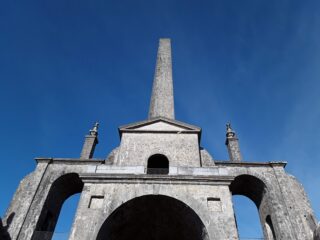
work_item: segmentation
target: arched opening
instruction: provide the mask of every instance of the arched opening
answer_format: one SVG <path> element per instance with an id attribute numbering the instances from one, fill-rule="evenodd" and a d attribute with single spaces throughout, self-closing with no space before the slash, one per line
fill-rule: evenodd
<path id="1" fill-rule="evenodd" d="M 74 173 L 70 173 L 62 176 L 55 180 L 52 185 L 50 189 L 47 197 L 43 207 L 38 221 L 36 227 L 35 231 L 32 237 L 32 240 L 51 240 L 54 234 L 55 229 L 60 213 L 62 207 L 66 199 L 73 195 L 82 192 L 83 184 L 78 175 Z"/>
<path id="2" fill-rule="evenodd" d="M 80 198 L 81 193 L 77 193 L 67 198 L 69 199 L 66 199 L 62 206 L 56 226 L 54 232 L 52 239 L 55 240 L 67 240 L 70 233 L 76 212 Z"/>
<path id="3" fill-rule="evenodd" d="M 275 233 L 272 222 L 270 215 L 269 214 L 266 218 L 265 227 L 266 227 L 266 231 L 268 236 L 266 237 L 268 237 L 267 240 L 276 240 Z"/>
<path id="4" fill-rule="evenodd" d="M 209 238 L 205 227 L 201 220 L 198 216 L 192 209 L 182 202 L 173 198 L 161 195 L 148 195 L 135 198 L 123 204 L 112 213 L 105 221 L 101 227 L 96 240 L 130 240 L 134 239 L 145 240 L 158 240 L 162 239 L 171 240 L 209 240 Z"/>
<path id="5" fill-rule="evenodd" d="M 263 239 L 263 231 L 262 227 L 260 223 L 259 214 L 255 205 L 250 199 L 244 196 L 238 195 L 234 195 L 232 198 L 233 203 L 236 222 L 239 238 L 240 240 L 245 239 Z"/>
<path id="6" fill-rule="evenodd" d="M 233 195 L 241 195 L 239 196 L 233 196 L 233 203 L 235 212 L 235 216 L 237 224 L 238 232 L 240 239 L 244 239 L 250 237 L 259 239 L 264 234 L 261 222 L 260 211 L 261 206 L 262 208 L 264 198 L 266 194 L 267 190 L 266 186 L 263 181 L 262 181 L 256 177 L 249 175 L 241 175 L 236 177 L 233 181 L 230 186 L 230 190 Z M 265 235 L 263 239 L 267 239 Z"/>
<path id="7" fill-rule="evenodd" d="M 234 195 L 242 195 L 247 197 L 253 201 L 257 207 L 259 209 L 263 198 L 266 192 L 266 187 L 264 183 L 259 179 L 253 176 L 249 175 L 240 175 L 235 178 L 232 182 L 230 186 L 230 190 L 233 196 Z"/>
<path id="8" fill-rule="evenodd" d="M 169 162 L 167 157 L 161 154 L 154 154 L 156 155 L 152 155 L 148 160 L 147 169 L 147 174 L 168 174 L 169 172 Z"/>

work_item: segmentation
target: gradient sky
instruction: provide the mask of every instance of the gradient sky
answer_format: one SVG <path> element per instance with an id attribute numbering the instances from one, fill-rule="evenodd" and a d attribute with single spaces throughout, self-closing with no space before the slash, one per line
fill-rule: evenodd
<path id="1" fill-rule="evenodd" d="M 172 38 L 176 119 L 202 127 L 202 145 L 218 160 L 224 160 L 228 158 L 225 142 L 225 123 L 230 120 L 239 137 L 242 154 L 245 161 L 288 161 L 286 170 L 297 177 L 304 186 L 317 216 L 320 217 L 320 127 L 320 0 L 225 0 L 191 1 L 155 0 L 133 1 L 33 0 L 27 1 L 1 1 L 0 6 L 0 105 L 1 109 L 0 126 L 1 131 L 0 146 L 1 157 L 0 180 L 0 217 L 4 214 L 21 179 L 35 168 L 34 157 L 78 157 L 86 134 L 96 120 L 100 122 L 99 144 L 94 157 L 105 158 L 110 151 L 119 144 L 118 126 L 147 118 L 158 43 L 160 36 Z"/>

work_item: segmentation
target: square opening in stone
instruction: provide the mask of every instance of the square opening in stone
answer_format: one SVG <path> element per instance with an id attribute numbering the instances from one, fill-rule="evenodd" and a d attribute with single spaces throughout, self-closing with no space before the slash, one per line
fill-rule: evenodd
<path id="1" fill-rule="evenodd" d="M 207 206 L 210 211 L 213 211 L 218 212 L 222 211 L 222 206 L 220 198 L 210 197 L 208 197 L 207 200 Z"/>
<path id="2" fill-rule="evenodd" d="M 91 209 L 99 209 L 103 207 L 104 196 L 91 196 L 90 202 L 88 207 Z"/>

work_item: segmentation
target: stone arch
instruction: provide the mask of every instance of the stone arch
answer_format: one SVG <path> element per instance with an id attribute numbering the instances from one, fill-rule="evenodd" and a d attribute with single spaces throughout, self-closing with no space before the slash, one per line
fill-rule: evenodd
<path id="1" fill-rule="evenodd" d="M 147 163 L 147 174 L 168 174 L 169 172 L 169 161 L 167 157 L 165 155 L 161 154 L 154 154 L 149 157 Z"/>
<path id="2" fill-rule="evenodd" d="M 245 174 L 235 177 L 230 186 L 230 190 L 233 196 L 234 195 L 242 195 L 247 197 L 253 201 L 257 207 L 259 210 L 259 208 L 264 197 L 267 191 L 267 188 L 265 183 L 260 179 L 254 176 L 246 174 Z"/>
<path id="3" fill-rule="evenodd" d="M 58 220 L 61 209 L 66 199 L 75 194 L 82 192 L 83 187 L 83 183 L 79 177 L 79 175 L 75 173 L 68 173 L 60 176 L 52 183 L 44 204 L 41 211 L 38 221 L 36 225 L 35 231 L 32 237 L 32 240 L 39 240 L 37 239 L 46 240 L 50 240 L 54 232 L 55 227 Z"/>
<path id="4" fill-rule="evenodd" d="M 233 195 L 241 195 L 246 197 L 250 199 L 256 206 L 259 214 L 260 222 L 264 235 L 264 239 L 269 239 L 276 240 L 276 235 L 272 224 L 272 238 L 270 238 L 270 232 L 271 228 L 270 223 L 271 218 L 270 216 L 272 211 L 270 210 L 271 201 L 269 197 L 268 187 L 265 181 L 259 177 L 254 175 L 242 174 L 235 177 L 230 186 L 230 190 Z"/>
<path id="5" fill-rule="evenodd" d="M 150 240 L 166 239 L 169 240 L 185 240 L 189 239 L 198 240 L 209 240 L 208 233 L 201 219 L 190 207 L 181 201 L 174 198 L 163 195 L 144 195 L 130 200 L 118 207 L 103 223 L 97 235 L 97 240 L 102 240 L 106 239 L 111 240 L 125 240 L 129 239 Z"/>

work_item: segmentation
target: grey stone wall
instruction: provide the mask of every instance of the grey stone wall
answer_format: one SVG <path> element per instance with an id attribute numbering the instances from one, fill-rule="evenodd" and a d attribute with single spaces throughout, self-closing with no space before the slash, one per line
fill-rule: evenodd
<path id="1" fill-rule="evenodd" d="M 140 165 L 147 166 L 147 162 L 149 157 L 154 154 L 164 154 L 169 160 L 170 166 L 200 167 L 200 153 L 198 135 L 196 134 L 186 134 L 164 133 L 123 133 L 118 155 L 115 164 L 123 166 L 131 166 Z"/>
<path id="2" fill-rule="evenodd" d="M 16 191 L 9 207 L 6 212 L 5 216 L 4 221 L 9 226 L 7 230 L 9 234 L 12 239 L 16 239 L 22 227 L 26 220 L 26 215 L 30 209 L 31 205 L 35 198 L 36 193 L 40 187 L 40 183 L 44 175 L 49 164 L 50 160 L 48 160 L 37 164 L 35 171 L 26 176 L 20 183 Z M 8 219 L 11 219 L 10 224 L 8 224 Z"/>
<path id="3" fill-rule="evenodd" d="M 40 216 L 46 199 L 53 182 L 62 176 L 68 173 L 76 173 L 87 172 L 87 170 L 91 164 L 100 164 L 104 161 L 92 161 L 88 162 L 83 160 L 79 161 L 67 160 L 61 160 L 43 159 L 38 161 L 36 170 L 24 178 L 21 182 L 5 215 L 4 222 L 11 218 L 11 222 L 8 229 L 11 239 L 19 239 L 24 240 L 31 239 L 36 227 L 37 222 Z"/>
<path id="4" fill-rule="evenodd" d="M 144 166 L 133 166 L 105 165 L 103 160 L 93 160 L 89 161 L 64 159 L 38 160 L 37 169 L 25 178 L 21 183 L 6 214 L 3 225 L 7 225 L 7 219 L 14 214 L 14 218 L 11 217 L 8 231 L 12 239 L 30 240 L 42 219 L 44 206 L 49 206 L 47 199 L 53 186 L 61 177 L 74 172 L 84 183 L 84 188 L 81 194 L 80 201 L 70 239 L 94 239 L 102 224 L 112 212 L 124 203 L 139 196 L 150 195 L 161 195 L 171 197 L 184 203 L 192 209 L 199 217 L 206 228 L 210 240 L 217 239 L 238 239 L 233 210 L 232 197 L 229 187 L 238 177 L 249 176 L 262 181 L 265 188 L 261 191 L 250 187 L 250 180 L 246 186 L 253 194 L 262 195 L 257 198 L 240 189 L 240 193 L 253 199 L 258 206 L 259 215 L 266 239 L 269 238 L 266 220 L 269 215 L 275 232 L 276 239 L 288 240 L 286 239 L 314 239 L 315 225 L 316 220 L 304 191 L 300 184 L 283 170 L 284 163 L 245 163 L 217 162 L 211 167 L 171 167 L 169 175 L 146 175 Z M 72 189 L 73 184 L 66 184 L 65 190 L 66 194 L 71 194 L 77 190 Z M 256 188 L 260 187 L 256 184 L 251 184 Z"/>
<path id="5" fill-rule="evenodd" d="M 230 175 L 237 176 L 245 174 L 256 177 L 264 182 L 266 186 L 266 193 L 263 205 L 265 205 L 260 211 L 261 224 L 265 228 L 265 216 L 270 215 L 273 222 L 273 226 L 275 230 L 276 239 L 309 239 L 313 239 L 314 226 L 311 222 L 316 220 L 304 191 L 300 184 L 297 184 L 296 179 L 293 184 L 290 179 L 291 177 L 285 172 L 283 168 L 285 164 L 277 163 L 262 164 L 246 163 L 230 163 L 226 162 L 222 163 L 216 162 L 216 165 L 221 166 L 226 166 Z M 310 221 L 306 219 L 313 219 L 315 220 Z"/>
<path id="6" fill-rule="evenodd" d="M 124 180 L 120 178 L 112 181 L 104 179 L 102 175 L 99 179 L 92 176 L 91 180 L 86 180 L 84 191 L 81 197 L 75 221 L 70 239 L 95 239 L 103 223 L 114 210 L 130 200 L 139 197 L 147 195 L 159 195 L 168 196 L 183 202 L 196 212 L 206 227 L 210 240 L 233 239 L 238 239 L 235 223 L 230 192 L 227 185 L 216 186 L 213 180 L 203 185 L 203 180 L 195 178 L 191 178 L 186 182 L 172 179 L 162 180 L 152 178 L 142 181 L 138 177 Z M 92 207 L 88 207 L 93 198 L 98 198 L 99 196 L 102 202 Z M 219 202 L 212 206 L 208 205 L 208 199 L 215 199 Z M 88 226 L 85 228 L 81 226 Z"/>

